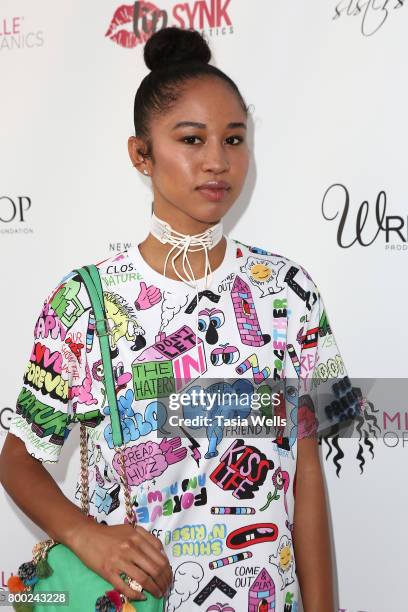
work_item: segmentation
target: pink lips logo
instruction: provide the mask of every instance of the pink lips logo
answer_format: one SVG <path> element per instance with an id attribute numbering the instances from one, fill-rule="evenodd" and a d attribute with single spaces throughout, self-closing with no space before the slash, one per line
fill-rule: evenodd
<path id="1" fill-rule="evenodd" d="M 140 44 L 144 43 L 150 35 L 146 35 L 146 31 L 152 34 L 155 30 L 155 25 L 157 22 L 156 14 L 160 13 L 160 9 L 150 2 L 140 1 L 130 5 L 122 5 L 116 9 L 108 29 L 105 35 L 120 46 L 127 48 L 133 48 Z M 135 24 L 138 20 L 139 16 L 143 16 L 143 31 L 139 31 Z M 134 13 L 136 9 L 138 13 L 136 20 Z"/>

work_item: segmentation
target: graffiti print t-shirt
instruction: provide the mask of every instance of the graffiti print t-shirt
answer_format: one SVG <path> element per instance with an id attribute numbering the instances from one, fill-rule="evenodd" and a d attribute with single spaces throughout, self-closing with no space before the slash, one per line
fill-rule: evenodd
<path id="1" fill-rule="evenodd" d="M 244 245 L 228 238 L 223 264 L 214 271 L 208 288 L 200 278 L 198 289 L 168 278 L 150 268 L 136 246 L 97 265 L 102 281 L 119 412 L 126 446 L 126 471 L 137 523 L 161 539 L 174 571 L 174 584 L 166 602 L 166 611 L 216 610 L 297 612 L 299 593 L 292 536 L 296 485 L 297 440 L 320 432 L 343 418 L 337 401 L 318 411 L 305 391 L 310 380 L 348 380 L 319 292 L 306 270 L 288 258 Z M 113 446 L 98 338 L 95 334 L 95 319 L 86 289 L 75 271 L 66 276 L 45 301 L 34 330 L 34 342 L 10 431 L 24 441 L 29 452 L 40 461 L 57 462 L 66 438 L 79 421 L 87 426 L 91 513 L 106 524 L 123 524 L 126 515 L 117 454 Z M 247 390 L 253 396 L 271 380 L 290 379 L 291 385 L 281 402 L 260 406 L 225 403 L 222 393 Z M 162 420 L 172 412 L 168 399 L 176 391 L 185 393 L 183 406 L 176 414 L 187 419 L 169 427 Z M 288 435 L 271 434 L 257 419 L 274 416 L 286 417 Z M 79 505 L 81 485 L 77 484 L 76 501 Z M 207 421 L 194 421 L 193 416 L 207 417 Z"/>

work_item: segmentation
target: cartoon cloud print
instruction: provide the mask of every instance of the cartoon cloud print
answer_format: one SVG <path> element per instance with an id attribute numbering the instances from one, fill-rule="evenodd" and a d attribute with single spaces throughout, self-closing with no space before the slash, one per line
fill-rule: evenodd
<path id="1" fill-rule="evenodd" d="M 179 312 L 186 304 L 188 299 L 188 295 L 184 295 L 174 294 L 165 290 L 163 293 L 163 299 L 161 311 L 161 320 L 160 333 L 167 327 L 169 323 Z"/>
<path id="2" fill-rule="evenodd" d="M 260 289 L 261 293 L 261 297 L 278 293 L 284 289 L 279 283 L 279 273 L 285 265 L 285 262 L 280 260 L 269 260 L 250 256 L 247 260 L 245 265 L 240 267 L 241 272 L 246 274 L 252 284 Z"/>
<path id="3" fill-rule="evenodd" d="M 175 571 L 171 591 L 167 601 L 167 606 L 164 612 L 173 612 L 178 609 L 183 602 L 190 598 L 190 596 L 198 591 L 200 583 L 203 578 L 204 574 L 203 568 L 197 562 L 187 561 L 178 566 Z"/>

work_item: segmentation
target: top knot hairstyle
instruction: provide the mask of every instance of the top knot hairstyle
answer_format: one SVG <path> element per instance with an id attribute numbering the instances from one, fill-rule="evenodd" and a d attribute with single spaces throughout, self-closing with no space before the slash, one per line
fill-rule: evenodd
<path id="1" fill-rule="evenodd" d="M 211 51 L 206 41 L 197 30 L 185 30 L 175 27 L 167 27 L 156 32 L 147 42 L 144 49 L 144 60 L 146 65 L 151 71 L 142 81 L 136 93 L 134 103 L 134 123 L 136 136 L 145 140 L 148 149 L 145 155 L 151 156 L 151 142 L 149 136 L 150 121 L 153 114 L 164 114 L 178 99 L 182 93 L 182 85 L 191 79 L 209 75 L 218 77 L 228 84 L 237 96 L 245 114 L 249 113 L 248 108 L 238 88 L 232 79 L 219 69 L 209 64 L 211 57 Z"/>
<path id="2" fill-rule="evenodd" d="M 201 35 L 197 31 L 191 30 L 184 30 L 174 27 L 167 27 L 159 31 L 148 40 L 144 49 L 144 60 L 146 65 L 151 71 L 171 67 L 173 64 L 191 62 L 200 62 L 208 65 L 211 58 L 211 52 L 207 43 Z"/>

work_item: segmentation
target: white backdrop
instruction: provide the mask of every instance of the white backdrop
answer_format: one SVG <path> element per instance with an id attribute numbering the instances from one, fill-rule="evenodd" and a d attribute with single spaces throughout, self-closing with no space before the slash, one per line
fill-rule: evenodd
<path id="1" fill-rule="evenodd" d="M 226 222 L 229 233 L 238 239 L 287 256 L 304 265 L 321 289 L 338 344 L 351 377 L 406 377 L 407 326 L 406 321 L 407 220 L 406 159 L 405 145 L 408 136 L 406 71 L 408 8 L 403 0 L 250 0 L 199 0 L 178 4 L 173 0 L 160 0 L 155 6 L 168 12 L 168 24 L 203 29 L 209 39 L 215 63 L 236 81 L 248 104 L 252 104 L 251 132 L 253 158 L 243 194 Z M 33 326 L 44 298 L 65 272 L 83 264 L 102 260 L 114 251 L 139 243 L 147 233 L 151 200 L 150 184 L 132 166 L 127 153 L 127 137 L 133 133 L 133 96 L 146 71 L 142 59 L 143 43 L 132 36 L 132 21 L 118 28 L 128 30 L 113 40 L 106 34 L 121 0 L 69 1 L 0 0 L 0 220 L 2 355 L 1 361 L 0 446 L 5 436 L 31 346 Z M 385 612 L 404 609 L 407 533 L 405 526 L 408 495 L 404 480 L 406 455 L 402 437 L 374 441 L 374 459 L 366 452 L 362 474 L 357 456 L 357 439 L 342 441 L 345 456 L 339 476 L 324 444 L 322 456 L 330 508 L 336 583 L 340 609 L 349 612 Z M 2 492 L 0 503 L 0 587 L 4 588 L 10 573 L 31 556 L 32 544 L 43 535 Z M 77 466 L 77 435 L 63 448 L 67 461 L 50 469 L 66 493 L 72 495 Z M 202 16 L 204 6 L 219 13 L 212 28 Z M 360 233 L 355 229 L 359 207 L 368 217 Z M 376 203 L 386 208 L 380 232 L 375 213 Z M 346 202 L 350 205 L 339 237 L 339 224 Z M 120 14 L 132 14 L 131 2 Z M 397 226 L 401 231 L 384 231 Z"/>

